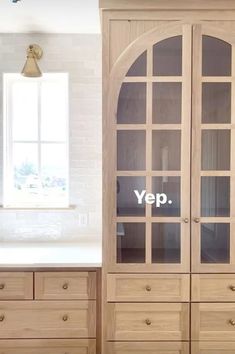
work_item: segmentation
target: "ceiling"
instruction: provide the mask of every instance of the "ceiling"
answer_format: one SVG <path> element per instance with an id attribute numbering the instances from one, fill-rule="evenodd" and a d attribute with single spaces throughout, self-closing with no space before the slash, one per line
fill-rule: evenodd
<path id="1" fill-rule="evenodd" d="M 22 0 L 17 3 L 12 3 L 12 0 L 0 0 L 0 33 L 100 33 L 100 25 L 98 5 L 98 0 Z"/>

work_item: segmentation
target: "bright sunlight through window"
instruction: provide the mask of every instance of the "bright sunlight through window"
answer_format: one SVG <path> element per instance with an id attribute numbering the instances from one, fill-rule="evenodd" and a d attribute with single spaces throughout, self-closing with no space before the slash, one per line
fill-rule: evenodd
<path id="1" fill-rule="evenodd" d="M 42 78 L 25 78 L 17 74 L 4 74 L 4 207 L 27 207 L 31 208 L 50 207 L 55 208 L 68 207 L 68 74 L 44 74 Z"/>

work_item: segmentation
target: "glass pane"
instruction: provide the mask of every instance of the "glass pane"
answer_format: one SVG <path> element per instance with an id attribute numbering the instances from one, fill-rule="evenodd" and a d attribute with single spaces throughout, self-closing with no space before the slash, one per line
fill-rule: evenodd
<path id="1" fill-rule="evenodd" d="M 118 103 L 117 114 L 117 124 L 144 124 L 146 121 L 146 83 L 123 83 L 120 91 Z"/>
<path id="2" fill-rule="evenodd" d="M 12 89 L 12 103 L 11 103 L 13 119 L 13 140 L 33 141 L 37 140 L 38 136 L 38 86 L 36 83 L 24 82 L 18 82 L 13 84 Z"/>
<path id="3" fill-rule="evenodd" d="M 230 263 L 230 225 L 227 223 L 205 223 L 201 225 L 201 263 Z"/>
<path id="4" fill-rule="evenodd" d="M 223 217 L 230 216 L 230 177 L 201 177 L 201 216 L 205 216 L 210 217 L 219 216 Z"/>
<path id="5" fill-rule="evenodd" d="M 117 168 L 119 171 L 140 170 L 145 170 L 146 152 L 146 131 L 117 131 Z"/>
<path id="6" fill-rule="evenodd" d="M 117 226 L 117 263 L 145 263 L 145 223 L 118 223 Z"/>
<path id="7" fill-rule="evenodd" d="M 201 156 L 202 166 L 202 170 L 230 170 L 230 130 L 202 130 L 202 151 Z"/>
<path id="8" fill-rule="evenodd" d="M 32 203 L 37 200 L 37 198 L 41 191 L 41 182 L 39 178 L 38 169 L 38 148 L 37 144 L 25 143 L 15 143 L 13 146 L 13 158 L 14 180 L 14 186 L 15 190 L 14 197 L 14 205 L 19 203 L 23 204 Z"/>
<path id="9" fill-rule="evenodd" d="M 166 176 L 162 177 L 153 177 L 152 182 L 152 188 L 153 194 L 157 197 L 152 205 L 152 216 L 180 216 L 180 192 L 181 188 L 180 183 L 180 177 L 171 177 Z"/>
<path id="10" fill-rule="evenodd" d="M 147 72 L 147 51 L 146 51 L 140 55 L 132 65 L 127 73 L 127 76 L 131 77 L 132 76 L 146 76 Z"/>
<path id="11" fill-rule="evenodd" d="M 153 46 L 153 76 L 182 76 L 182 36 L 176 36 L 171 38 L 161 41 L 157 43 Z"/>
<path id="12" fill-rule="evenodd" d="M 181 131 L 175 131 L 177 130 L 172 131 L 166 130 L 168 131 L 164 131 L 158 130 L 160 131 L 153 131 L 152 150 L 152 169 L 155 170 L 167 171 L 168 170 L 181 170 Z"/>
<path id="13" fill-rule="evenodd" d="M 41 96 L 41 137 L 43 141 L 66 141 L 67 137 L 67 119 L 68 111 L 67 90 L 67 86 L 60 83 L 52 83 L 42 83 Z"/>
<path id="14" fill-rule="evenodd" d="M 231 123 L 231 83 L 203 83 L 202 88 L 202 123 Z"/>
<path id="15" fill-rule="evenodd" d="M 152 263 L 180 263 L 181 259 L 180 231 L 180 223 L 153 223 L 152 226 Z"/>
<path id="16" fill-rule="evenodd" d="M 117 177 L 117 216 L 145 216 L 145 202 L 144 195 L 143 191 L 145 191 L 146 185 L 145 181 L 145 177 L 126 177 Z"/>
<path id="17" fill-rule="evenodd" d="M 230 44 L 220 39 L 204 35 L 202 37 L 202 76 L 231 76 L 231 66 L 232 48 Z"/>
<path id="18" fill-rule="evenodd" d="M 41 163 L 42 165 L 41 172 L 43 188 L 43 198 L 46 203 L 51 203 L 56 205 L 62 204 L 66 204 L 67 200 L 67 191 L 68 185 L 67 185 L 68 164 L 67 151 L 66 144 L 43 144 L 41 148 Z"/>
<path id="19" fill-rule="evenodd" d="M 182 90 L 182 83 L 153 83 L 153 124 L 181 124 L 181 112 Z"/>

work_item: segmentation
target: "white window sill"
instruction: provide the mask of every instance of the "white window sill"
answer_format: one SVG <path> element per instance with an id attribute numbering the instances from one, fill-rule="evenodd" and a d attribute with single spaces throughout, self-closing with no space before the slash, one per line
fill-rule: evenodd
<path id="1" fill-rule="evenodd" d="M 54 206 L 48 207 L 29 207 L 25 206 L 19 207 L 18 206 L 12 207 L 8 207 L 0 206 L 0 211 L 10 211 L 14 210 L 19 211 L 25 210 L 26 211 L 35 211 L 39 210 L 46 211 L 65 211 L 74 210 L 76 209 L 76 205 L 71 205 L 67 207 L 52 207 Z"/>

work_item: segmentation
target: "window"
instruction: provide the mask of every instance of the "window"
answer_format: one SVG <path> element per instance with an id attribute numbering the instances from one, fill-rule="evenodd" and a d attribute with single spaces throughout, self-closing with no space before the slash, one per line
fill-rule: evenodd
<path id="1" fill-rule="evenodd" d="M 68 74 L 59 74 L 44 74 L 42 78 L 31 79 L 23 77 L 17 74 L 4 74 L 4 190 L 4 207 L 30 207 L 34 208 L 41 207 L 68 207 Z"/>

